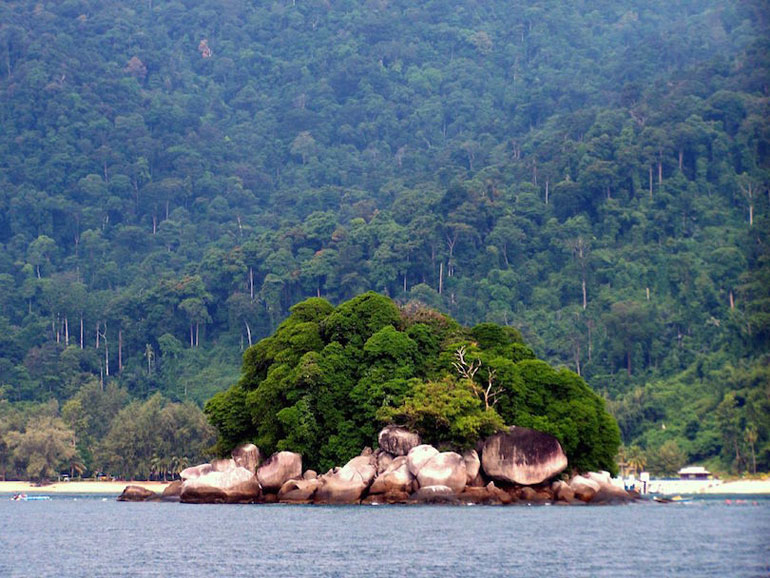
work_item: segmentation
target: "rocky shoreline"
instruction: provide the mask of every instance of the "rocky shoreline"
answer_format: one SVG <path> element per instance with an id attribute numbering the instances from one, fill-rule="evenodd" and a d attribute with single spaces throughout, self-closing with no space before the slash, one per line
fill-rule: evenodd
<path id="1" fill-rule="evenodd" d="M 418 435 L 397 426 L 389 426 L 380 431 L 377 450 L 367 448 L 346 464 L 319 475 L 311 470 L 302 471 L 302 455 L 282 450 L 262 461 L 259 449 L 251 443 L 237 447 L 230 458 L 187 468 L 181 474 L 181 480 L 168 485 L 160 495 L 145 488 L 128 485 L 118 501 L 177 501 L 185 503 L 232 503 L 341 504 L 481 504 L 485 505 L 538 504 L 570 505 L 627 503 L 639 498 L 638 494 L 628 492 L 612 484 L 608 472 L 592 472 L 567 478 L 562 474 L 567 466 L 567 458 L 555 437 L 535 430 L 518 427 L 493 435 L 462 454 L 450 451 L 444 452 L 422 443 Z"/>

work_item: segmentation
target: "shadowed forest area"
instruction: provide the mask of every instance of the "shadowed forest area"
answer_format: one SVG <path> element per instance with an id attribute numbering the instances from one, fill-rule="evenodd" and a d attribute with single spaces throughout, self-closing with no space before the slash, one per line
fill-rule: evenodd
<path id="1" fill-rule="evenodd" d="M 768 2 L 709 0 L 599 2 L 342 0 L 217 1 L 7 0 L 0 10 L 0 475 L 46 477 L 61 471 L 163 477 L 199 459 L 215 441 L 200 406 L 238 381 L 242 353 L 276 330 L 295 303 L 317 296 L 337 305 L 372 289 L 404 305 L 414 300 L 447 314 L 466 327 L 488 322 L 515 328 L 539 358 L 579 374 L 605 401 L 621 430 L 623 460 L 663 475 L 691 462 L 732 474 L 770 470 L 770 43 Z"/>

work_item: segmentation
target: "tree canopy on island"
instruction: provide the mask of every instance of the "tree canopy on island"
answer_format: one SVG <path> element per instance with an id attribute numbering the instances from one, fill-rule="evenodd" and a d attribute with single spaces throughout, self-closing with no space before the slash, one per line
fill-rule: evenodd
<path id="1" fill-rule="evenodd" d="M 557 436 L 573 468 L 578 470 L 603 469 L 616 472 L 615 457 L 620 441 L 618 426 L 605 409 L 603 399 L 591 390 L 580 376 L 566 369 L 556 370 L 537 358 L 515 329 L 486 322 L 466 330 L 448 316 L 414 303 L 401 308 L 388 298 L 370 291 L 335 307 L 321 298 L 311 298 L 292 307 L 290 315 L 273 334 L 245 351 L 240 383 L 213 397 L 204 408 L 209 419 L 219 432 L 219 450 L 226 453 L 241 442 L 253 442 L 266 452 L 288 450 L 302 454 L 307 466 L 325 470 L 358 455 L 364 446 L 376 446 L 378 431 L 387 423 L 398 423 L 420 433 L 426 443 L 457 449 L 471 448 L 478 440 L 510 425 L 531 427 Z"/>

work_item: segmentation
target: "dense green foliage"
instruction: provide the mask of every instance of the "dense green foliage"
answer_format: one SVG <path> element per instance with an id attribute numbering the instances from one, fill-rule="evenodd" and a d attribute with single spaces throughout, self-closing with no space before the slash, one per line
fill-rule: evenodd
<path id="1" fill-rule="evenodd" d="M 294 304 L 316 294 L 338 304 L 369 289 L 405 302 L 416 298 L 470 326 L 485 321 L 517 326 L 541 359 L 576 370 L 612 402 L 626 442 L 655 456 L 664 443 L 676 444 L 686 461 L 708 461 L 713 468 L 738 471 L 770 469 L 770 418 L 765 410 L 770 326 L 768 65 L 770 48 L 766 2 L 721 0 L 560 2 L 527 0 L 321 1 L 257 3 L 240 0 L 8 0 L 0 4 L 0 370 L 1 396 L 14 403 L 66 402 L 95 377 L 143 399 L 159 391 L 169 399 L 202 402 L 236 381 L 239 352 L 273 332 Z M 717 408 L 735 412 L 734 435 L 724 437 Z M 302 422 L 303 413 L 279 418 Z"/>
<path id="2" fill-rule="evenodd" d="M 42 404 L 12 404 L 0 399 L 0 479 L 30 479 L 38 481 L 56 479 L 62 472 L 74 476 L 93 476 L 103 472 L 124 479 L 171 478 L 187 466 L 204 461 L 214 443 L 214 433 L 200 409 L 192 403 L 171 403 L 158 393 L 144 401 L 136 400 L 130 402 L 126 391 L 111 385 L 103 389 L 96 381 L 84 385 L 78 393 L 60 408 L 55 400 Z"/>
<path id="3" fill-rule="evenodd" d="M 615 469 L 614 457 L 621 442 L 617 425 L 606 411 L 603 399 L 595 394 L 580 377 L 568 370 L 557 371 L 535 357 L 516 331 L 485 322 L 467 331 L 450 318 L 414 303 L 400 310 L 389 298 L 370 292 L 334 307 L 318 297 L 293 306 L 290 315 L 273 334 L 245 352 L 241 382 L 209 400 L 204 411 L 220 432 L 219 449 L 224 454 L 238 443 L 251 441 L 267 452 L 284 449 L 301 453 L 307 466 L 325 470 L 358 455 L 365 445 L 374 446 L 381 426 L 395 422 L 419 432 L 425 442 L 441 447 L 466 448 L 509 425 L 531 426 L 556 435 L 561 442 L 574 469 Z"/>

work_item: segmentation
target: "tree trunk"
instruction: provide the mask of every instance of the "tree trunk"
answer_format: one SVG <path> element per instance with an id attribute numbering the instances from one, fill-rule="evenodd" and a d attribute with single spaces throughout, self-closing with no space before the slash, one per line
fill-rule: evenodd
<path id="1" fill-rule="evenodd" d="M 64 320 L 65 340 L 65 347 L 69 347 L 69 336 L 68 323 L 68 319 L 66 315 L 65 314 Z"/>
<path id="2" fill-rule="evenodd" d="M 195 327 L 195 344 L 197 348 L 199 345 L 199 324 L 200 323 L 196 322 Z"/>
<path id="3" fill-rule="evenodd" d="M 579 341 L 576 341 L 575 364 L 576 362 L 576 371 L 579 376 L 581 376 L 580 351 L 580 345 Z"/>
<path id="4" fill-rule="evenodd" d="M 546 179 L 545 184 L 545 204 L 548 205 L 549 203 L 549 179 Z"/>
<path id="5" fill-rule="evenodd" d="M 252 345 L 252 336 L 249 324 L 245 319 L 244 321 L 245 327 L 246 327 L 248 343 L 249 347 L 253 346 Z"/>
<path id="6" fill-rule="evenodd" d="M 443 291 L 443 260 L 440 264 L 439 278 L 439 282 L 438 293 L 441 295 Z"/>
<path id="7" fill-rule="evenodd" d="M 583 276 L 582 283 L 582 295 L 583 299 L 582 308 L 585 310 L 587 307 L 587 292 L 585 276 Z"/>
<path id="8" fill-rule="evenodd" d="M 118 369 L 119 373 L 122 372 L 122 367 L 123 369 L 122 362 L 122 330 L 119 330 L 118 335 Z"/>
<path id="9" fill-rule="evenodd" d="M 249 276 L 250 298 L 252 302 L 254 299 L 254 284 L 253 267 L 249 267 Z"/>
<path id="10" fill-rule="evenodd" d="M 80 346 L 81 350 L 84 349 L 84 321 L 83 316 L 81 313 L 80 320 Z"/>
<path id="11" fill-rule="evenodd" d="M 194 327 L 192 323 L 190 325 L 190 347 L 193 348 L 194 346 L 194 332 L 193 334 Z"/>

